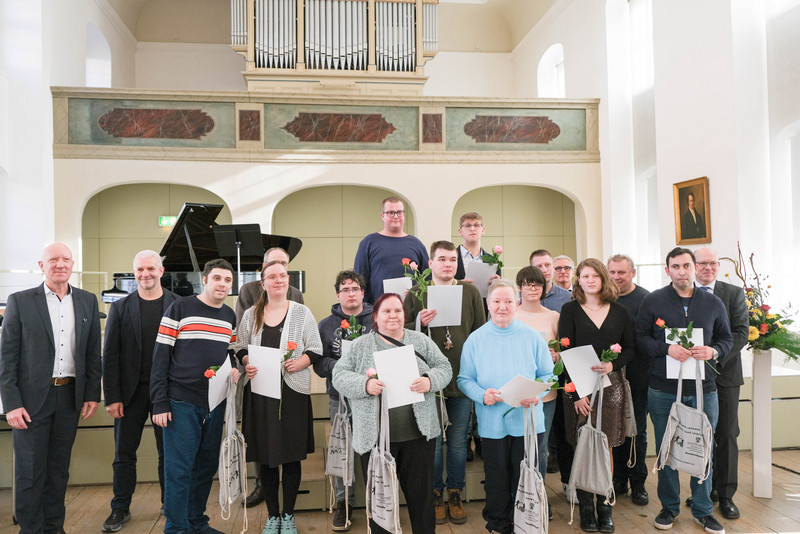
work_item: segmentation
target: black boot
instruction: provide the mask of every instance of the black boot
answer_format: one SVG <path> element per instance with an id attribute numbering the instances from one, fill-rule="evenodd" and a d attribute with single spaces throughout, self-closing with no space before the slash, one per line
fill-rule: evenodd
<path id="1" fill-rule="evenodd" d="M 264 501 L 265 499 L 261 482 L 260 477 L 257 476 L 253 490 L 250 494 L 246 499 L 245 504 L 247 508 L 251 508 L 258 505 Z"/>
<path id="2" fill-rule="evenodd" d="M 582 490 L 577 490 L 580 519 L 580 528 L 585 532 L 598 532 L 598 524 L 595 516 L 594 497 L 595 496 Z"/>
<path id="3" fill-rule="evenodd" d="M 612 506 L 609 504 L 604 504 L 606 500 L 606 497 L 602 495 L 597 495 L 597 522 L 599 531 L 603 533 L 612 533 L 616 530 L 612 519 Z"/>

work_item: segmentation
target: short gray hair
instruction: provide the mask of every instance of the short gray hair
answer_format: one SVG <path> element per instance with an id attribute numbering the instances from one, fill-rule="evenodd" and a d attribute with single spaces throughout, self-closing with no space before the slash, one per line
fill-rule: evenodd
<path id="1" fill-rule="evenodd" d="M 635 272 L 635 265 L 633 259 L 628 256 L 624 254 L 616 254 L 608 258 L 606 265 L 613 261 L 614 262 L 620 262 L 624 261 L 628 262 L 630 270 Z"/>
<path id="2" fill-rule="evenodd" d="M 553 257 L 553 262 L 554 262 L 561 259 L 565 259 L 569 261 L 571 267 L 574 269 L 575 265 L 574 261 L 569 257 L 565 255 L 560 255 L 554 258 Z"/>
<path id="3" fill-rule="evenodd" d="M 519 290 L 515 283 L 509 280 L 500 278 L 492 281 L 489 287 L 487 295 L 487 300 L 491 298 L 492 293 L 496 290 L 502 288 L 507 287 L 512 289 L 516 296 Z"/>
<path id="4" fill-rule="evenodd" d="M 162 258 L 159 253 L 158 253 L 153 250 L 146 249 L 141 251 L 136 254 L 133 260 L 133 266 L 135 271 L 137 261 L 147 258 L 156 258 L 156 263 L 158 268 L 163 268 Z"/>

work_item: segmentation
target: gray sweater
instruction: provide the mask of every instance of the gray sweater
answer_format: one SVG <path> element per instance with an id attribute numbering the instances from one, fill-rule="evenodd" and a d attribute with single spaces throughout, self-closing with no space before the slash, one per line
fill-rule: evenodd
<path id="1" fill-rule="evenodd" d="M 378 436 L 377 413 L 377 398 L 366 393 L 367 369 L 375 367 L 373 354 L 378 351 L 392 348 L 375 332 L 357 338 L 349 351 L 337 364 L 333 370 L 333 386 L 350 401 L 353 417 L 353 447 L 356 453 L 363 454 L 369 452 L 376 443 Z M 431 392 L 426 393 L 424 401 L 412 405 L 417 424 L 421 433 L 428 439 L 433 439 L 441 433 L 434 392 L 440 391 L 451 381 L 452 369 L 448 360 L 428 337 L 420 333 L 406 329 L 402 341 L 405 345 L 413 345 L 415 350 L 425 358 L 416 357 L 420 375 L 424 375 L 431 379 Z"/>

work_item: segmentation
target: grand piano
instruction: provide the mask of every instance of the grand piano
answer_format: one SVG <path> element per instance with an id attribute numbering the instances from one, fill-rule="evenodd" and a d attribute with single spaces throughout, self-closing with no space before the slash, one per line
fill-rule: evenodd
<path id="1" fill-rule="evenodd" d="M 256 223 L 248 224 L 222 225 L 214 221 L 224 207 L 219 204 L 185 203 L 171 232 L 160 251 L 165 271 L 162 281 L 163 286 L 183 296 L 201 293 L 202 287 L 202 270 L 205 262 L 217 258 L 227 259 L 234 268 L 234 281 L 232 294 L 237 295 L 239 288 L 245 283 L 257 279 L 265 251 L 273 247 L 280 247 L 287 251 L 291 261 L 302 249 L 302 240 L 293 237 L 261 233 L 260 225 Z M 112 302 L 136 290 L 136 285 L 133 273 L 113 273 L 114 288 L 102 292 L 103 302 Z M 304 271 L 290 271 L 290 284 L 305 291 Z"/>

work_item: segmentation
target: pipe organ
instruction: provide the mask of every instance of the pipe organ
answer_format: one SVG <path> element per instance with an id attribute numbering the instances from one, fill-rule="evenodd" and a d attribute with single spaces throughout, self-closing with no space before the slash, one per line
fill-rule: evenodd
<path id="1" fill-rule="evenodd" d="M 438 47 L 437 14 L 438 0 L 231 0 L 231 46 L 247 59 L 245 77 L 251 90 L 264 88 L 264 84 L 288 80 L 287 76 L 293 76 L 293 81 L 314 79 L 317 84 L 331 83 L 334 76 L 339 87 L 347 86 L 346 76 L 355 76 L 353 83 L 410 83 L 401 78 L 416 78 L 411 84 L 424 85 L 423 68 L 426 61 L 434 56 Z"/>

